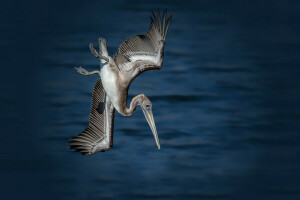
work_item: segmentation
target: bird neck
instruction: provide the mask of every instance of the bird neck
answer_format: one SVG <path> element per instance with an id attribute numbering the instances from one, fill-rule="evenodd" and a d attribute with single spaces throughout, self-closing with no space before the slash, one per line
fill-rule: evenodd
<path id="1" fill-rule="evenodd" d="M 143 96 L 145 95 L 141 94 L 136 96 L 132 99 L 132 100 L 130 104 L 130 106 L 128 109 L 127 106 L 122 114 L 125 116 L 130 116 L 134 113 L 137 106 L 142 104 Z"/>

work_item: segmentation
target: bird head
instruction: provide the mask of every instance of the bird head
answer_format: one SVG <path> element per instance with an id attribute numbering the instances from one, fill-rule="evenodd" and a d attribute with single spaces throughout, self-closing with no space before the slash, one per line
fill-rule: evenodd
<path id="1" fill-rule="evenodd" d="M 160 148 L 160 146 L 157 132 L 154 119 L 153 116 L 152 108 L 152 104 L 150 100 L 144 95 L 143 96 L 142 101 L 140 105 L 147 121 L 150 127 L 152 132 L 155 139 L 156 144 L 158 148 L 159 150 Z"/>

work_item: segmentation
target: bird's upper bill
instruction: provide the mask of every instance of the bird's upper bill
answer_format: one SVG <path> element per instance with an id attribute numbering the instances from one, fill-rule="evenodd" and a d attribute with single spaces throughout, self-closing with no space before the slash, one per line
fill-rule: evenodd
<path id="1" fill-rule="evenodd" d="M 142 110 L 149 125 L 154 136 L 156 144 L 158 148 L 159 150 L 160 148 L 160 146 L 157 132 L 154 119 L 153 116 L 152 110 L 151 108 L 149 109 L 142 107 Z"/>

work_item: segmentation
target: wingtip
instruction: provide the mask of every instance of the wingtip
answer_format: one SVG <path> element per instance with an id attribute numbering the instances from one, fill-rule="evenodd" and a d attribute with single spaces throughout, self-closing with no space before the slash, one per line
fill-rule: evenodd
<path id="1" fill-rule="evenodd" d="M 152 13 L 154 21 L 156 21 L 156 16 L 153 10 Z"/>
<path id="2" fill-rule="evenodd" d="M 170 15 L 167 21 L 171 21 L 173 16 L 174 15 Z"/>
<path id="3" fill-rule="evenodd" d="M 167 15 L 167 8 L 163 9 L 163 14 L 161 19 L 160 13 L 160 9 L 158 7 L 156 15 L 155 13 L 152 9 L 152 16 L 150 16 L 151 23 L 150 28 L 152 25 L 157 28 L 160 33 L 161 33 L 163 38 L 167 37 L 166 36 L 167 31 L 169 26 L 172 19 L 172 15 L 169 16 L 167 20 L 166 21 Z"/>
<path id="4" fill-rule="evenodd" d="M 156 18 L 158 15 L 159 17 L 161 12 L 159 8 L 157 8 L 156 13 L 156 15 L 154 10 L 151 11 L 151 12 L 154 18 Z M 167 14 L 168 10 L 169 9 L 165 8 L 163 10 L 163 15 L 166 14 Z"/>

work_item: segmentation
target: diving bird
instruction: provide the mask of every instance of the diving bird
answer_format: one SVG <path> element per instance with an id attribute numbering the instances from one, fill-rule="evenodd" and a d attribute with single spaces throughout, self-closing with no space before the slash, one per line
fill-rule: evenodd
<path id="1" fill-rule="evenodd" d="M 151 23 L 148 32 L 144 35 L 138 35 L 128 38 L 120 45 L 118 53 L 113 58 L 109 56 L 105 39 L 99 37 L 99 53 L 95 50 L 92 43 L 89 45 L 92 54 L 100 60 L 101 64 L 100 71 L 97 70 L 89 72 L 82 67 L 76 68 L 77 72 L 83 75 L 89 75 L 98 74 L 100 77 L 95 84 L 92 96 L 92 104 L 89 119 L 88 127 L 79 135 L 70 139 L 69 146 L 73 150 L 80 152 L 84 155 L 91 155 L 100 152 L 106 151 L 112 147 L 113 143 L 113 136 L 114 116 L 115 108 L 122 116 L 130 116 L 134 113 L 137 106 L 140 106 L 142 110 L 154 136 L 157 147 L 160 149 L 160 145 L 152 111 L 152 102 L 143 94 L 137 95 L 132 100 L 128 109 L 127 102 L 128 90 L 131 83 L 138 75 L 147 70 L 159 70 L 162 65 L 164 53 L 164 47 L 166 35 L 172 18 L 172 15 L 166 20 L 167 14 L 166 9 L 161 18 L 159 9 L 156 14 L 152 11 L 153 17 L 150 16 Z"/>

